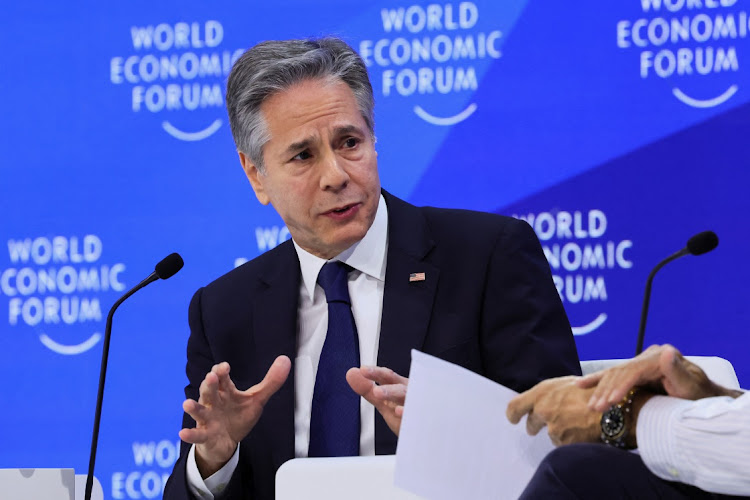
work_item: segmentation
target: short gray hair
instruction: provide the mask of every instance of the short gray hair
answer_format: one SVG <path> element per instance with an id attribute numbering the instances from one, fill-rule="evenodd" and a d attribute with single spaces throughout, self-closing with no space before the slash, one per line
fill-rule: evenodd
<path id="1" fill-rule="evenodd" d="M 248 49 L 235 63 L 228 78 L 226 100 L 231 130 L 238 151 L 245 153 L 260 171 L 264 173 L 263 148 L 270 138 L 268 128 L 260 109 L 266 99 L 302 81 L 316 79 L 339 79 L 348 85 L 354 95 L 360 112 L 374 140 L 374 100 L 372 88 L 363 59 L 347 44 L 338 38 L 328 37 L 319 39 L 274 41 L 262 42 Z"/>

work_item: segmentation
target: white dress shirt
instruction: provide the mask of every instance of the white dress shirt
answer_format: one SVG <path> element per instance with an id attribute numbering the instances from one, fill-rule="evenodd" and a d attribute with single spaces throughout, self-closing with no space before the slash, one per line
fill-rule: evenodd
<path id="1" fill-rule="evenodd" d="M 644 405 L 639 414 L 636 429 L 638 448 L 645 464 L 654 474 L 666 480 L 677 481 L 695 486 L 709 492 L 733 495 L 750 495 L 750 391 L 737 398 L 725 397 L 706 398 L 694 401 L 664 396 L 654 396 Z"/>
<path id="2" fill-rule="evenodd" d="M 312 400 L 317 369 L 327 330 L 328 320 L 328 309 L 325 293 L 317 281 L 319 271 L 327 261 L 311 254 L 293 242 L 299 259 L 302 278 L 300 282 L 297 333 L 297 355 L 295 361 L 295 457 L 307 457 Z M 381 194 L 375 219 L 364 238 L 331 260 L 343 262 L 353 268 L 348 277 L 348 286 L 351 302 L 351 307 L 358 334 L 361 365 L 375 365 L 377 361 L 387 256 L 388 222 L 387 206 Z M 226 487 L 238 463 L 239 445 L 231 460 L 221 469 L 208 478 L 202 479 L 196 464 L 193 445 L 187 460 L 187 476 L 190 489 L 197 498 L 211 500 Z M 375 408 L 362 398 L 360 404 L 361 429 L 360 434 L 360 455 L 374 455 L 374 440 Z"/>

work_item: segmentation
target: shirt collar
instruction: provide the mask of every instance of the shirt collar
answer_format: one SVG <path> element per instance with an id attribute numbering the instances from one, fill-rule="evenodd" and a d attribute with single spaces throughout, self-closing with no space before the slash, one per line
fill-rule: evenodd
<path id="1" fill-rule="evenodd" d="M 381 281 L 385 280 L 386 259 L 388 226 L 388 217 L 387 206 L 381 194 L 374 221 L 363 238 L 341 253 L 330 260 L 333 261 L 341 261 L 354 269 Z M 312 300 L 318 275 L 322 267 L 327 261 L 308 252 L 299 246 L 297 242 L 293 241 L 299 260 L 304 288 L 307 292 L 310 300 Z"/>

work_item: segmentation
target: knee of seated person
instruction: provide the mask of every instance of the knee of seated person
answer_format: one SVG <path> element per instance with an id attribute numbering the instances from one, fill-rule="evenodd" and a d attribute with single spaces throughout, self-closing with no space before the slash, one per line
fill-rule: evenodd
<path id="1" fill-rule="evenodd" d="M 597 480 L 607 481 L 611 479 L 613 475 L 617 475 L 619 468 L 612 464 L 631 465 L 639 466 L 642 462 L 639 457 L 625 450 L 598 443 L 578 443 L 561 446 L 554 449 L 544 458 L 537 471 L 537 475 L 544 475 L 555 478 L 556 482 L 567 484 L 580 482 L 583 477 L 589 478 L 584 482 L 589 482 L 593 476 Z"/>
<path id="2" fill-rule="evenodd" d="M 609 466 L 610 460 L 621 458 L 620 454 L 628 454 L 628 452 L 601 444 L 595 443 L 577 443 L 557 447 L 547 455 L 539 466 L 536 475 L 540 476 L 545 475 L 549 477 L 554 477 L 556 482 L 561 483 L 576 482 L 580 480 L 582 475 L 594 474 L 604 476 L 610 473 L 611 467 Z"/>
<path id="3" fill-rule="evenodd" d="M 540 468 L 544 467 L 552 470 L 559 474 L 563 474 L 568 471 L 577 471 L 586 464 L 601 447 L 599 444 L 583 443 L 560 446 L 551 451 L 544 459 L 540 465 Z M 600 460 L 598 457 L 594 459 Z"/>
<path id="4" fill-rule="evenodd" d="M 599 444 L 583 443 L 566 445 L 555 448 L 543 459 L 519 500 L 527 500 L 547 498 L 579 498 L 580 484 L 588 479 L 593 465 L 600 464 L 602 460 L 600 454 L 605 447 Z"/>

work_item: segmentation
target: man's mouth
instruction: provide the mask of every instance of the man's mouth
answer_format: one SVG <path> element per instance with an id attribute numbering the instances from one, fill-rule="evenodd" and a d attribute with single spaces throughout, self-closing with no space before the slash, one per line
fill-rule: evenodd
<path id="1" fill-rule="evenodd" d="M 343 213 L 350 209 L 353 205 L 347 205 L 345 206 L 337 209 L 333 209 L 332 212 L 337 213 Z"/>
<path id="2" fill-rule="evenodd" d="M 331 213 L 335 213 L 339 214 L 345 212 L 355 205 L 355 203 L 350 203 L 352 204 L 343 205 L 339 207 L 328 210 L 325 214 Z"/>
<path id="3" fill-rule="evenodd" d="M 343 205 L 339 207 L 334 208 L 324 213 L 324 215 L 335 218 L 341 218 L 346 217 L 355 213 L 360 205 L 359 203 L 350 203 L 352 204 Z"/>

